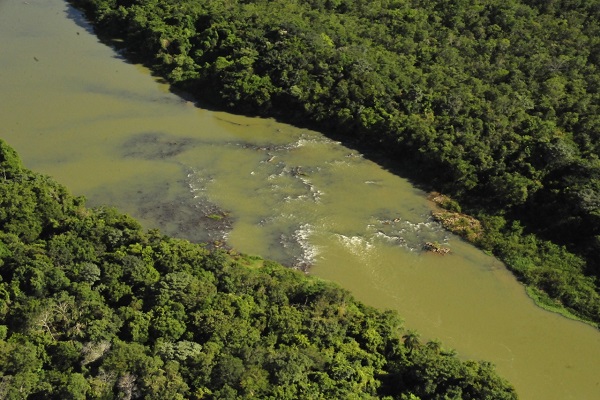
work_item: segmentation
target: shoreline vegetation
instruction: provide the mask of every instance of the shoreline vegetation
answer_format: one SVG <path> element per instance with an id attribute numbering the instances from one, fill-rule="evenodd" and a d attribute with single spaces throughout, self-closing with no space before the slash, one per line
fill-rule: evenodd
<path id="1" fill-rule="evenodd" d="M 498 244 L 496 240 L 486 237 L 492 233 L 484 229 L 481 222 L 471 216 L 452 210 L 456 210 L 457 203 L 452 200 L 447 196 L 432 191 L 428 198 L 445 211 L 433 211 L 431 215 L 433 219 L 441 223 L 444 228 L 493 255 L 493 248 L 490 244 L 490 242 Z M 556 299 L 551 297 L 544 291 L 537 288 L 536 286 L 529 284 L 528 277 L 517 275 L 525 285 L 526 292 L 536 305 L 546 310 L 557 313 L 567 318 L 586 323 L 598 328 L 599 324 L 596 322 L 583 319 L 575 313 L 566 308 Z M 436 244 L 432 244 L 426 243 L 426 250 L 441 254 L 448 254 L 450 250 Z"/>
<path id="2" fill-rule="evenodd" d="M 87 208 L 83 197 L 73 197 L 65 187 L 46 176 L 24 169 L 16 152 L 0 139 L 0 399 L 110 399 L 114 398 L 175 399 L 237 399 L 241 398 L 314 399 L 370 399 L 405 400 L 457 398 L 501 400 L 518 398 L 513 387 L 497 375 L 491 363 L 459 360 L 454 351 L 444 349 L 439 341 L 421 342 L 418 333 L 405 329 L 395 311 L 380 311 L 356 301 L 349 292 L 336 285 L 257 257 L 237 254 L 161 235 L 157 230 L 144 232 L 137 221 L 108 207 Z"/>
<path id="3" fill-rule="evenodd" d="M 528 291 L 598 327 L 600 314 L 600 112 L 600 0 L 543 2 L 535 0 L 487 0 L 475 3 L 455 1 L 346 0 L 198 1 L 70 0 L 73 5 L 85 11 L 99 35 L 119 43 L 130 59 L 147 64 L 153 72 L 206 106 L 254 115 L 274 117 L 287 122 L 315 127 L 350 145 L 372 154 L 385 167 L 408 175 L 417 185 L 449 195 L 454 209 L 481 221 L 481 237 L 463 216 L 454 222 L 479 246 L 499 258 L 528 287 Z M 439 215 L 448 226 L 454 217 Z"/>

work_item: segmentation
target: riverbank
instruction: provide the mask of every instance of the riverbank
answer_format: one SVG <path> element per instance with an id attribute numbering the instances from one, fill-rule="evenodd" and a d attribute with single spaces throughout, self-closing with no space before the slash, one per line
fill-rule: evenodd
<path id="1" fill-rule="evenodd" d="M 580 232 L 595 232 L 600 224 L 594 226 L 593 204 L 581 203 L 575 219 L 563 214 L 564 221 L 580 221 L 587 228 L 570 227 L 570 235 L 553 235 L 548 229 L 543 233 L 559 245 L 532 235 L 537 230 L 530 217 L 554 203 L 557 207 L 566 202 L 556 195 L 587 201 L 598 169 L 592 159 L 576 161 L 592 179 L 578 189 L 582 195 L 563 194 L 555 188 L 558 174 L 564 174 L 560 162 L 554 163 L 555 170 L 549 170 L 542 160 L 571 143 L 562 143 L 542 126 L 539 117 L 513 109 L 514 125 L 498 140 L 478 136 L 482 132 L 495 130 L 502 116 L 466 105 L 490 96 L 478 92 L 469 94 L 470 101 L 457 99 L 452 107 L 442 98 L 448 89 L 427 81 L 434 61 L 423 59 L 422 75 L 399 54 L 367 43 L 372 31 L 361 31 L 361 36 L 335 31 L 333 20 L 342 19 L 351 26 L 377 10 L 384 20 L 389 16 L 384 6 L 370 10 L 322 10 L 299 4 L 289 9 L 280 1 L 263 15 L 249 6 L 209 9 L 198 3 L 182 3 L 177 8 L 147 6 L 113 9 L 100 7 L 101 2 L 72 1 L 87 10 L 99 33 L 124 39 L 123 46 L 170 82 L 203 100 L 239 112 L 273 116 L 318 127 L 359 148 L 378 149 L 392 159 L 403 158 L 402 163 L 410 162 L 416 181 L 454 193 L 469 212 L 482 221 L 487 234 L 479 245 L 503 260 L 518 277 L 586 320 L 600 322 L 600 296 L 594 276 L 594 235 L 574 240 Z M 481 70 L 468 71 L 462 71 L 466 82 L 488 73 Z M 522 126 L 541 126 L 521 139 Z M 487 77 L 492 84 L 484 89 L 496 93 L 495 77 Z M 516 143 L 515 149 L 496 148 L 500 143 Z M 398 67 L 413 72 L 403 77 L 398 74 Z M 478 115 L 466 120 L 457 117 L 462 113 Z M 468 84 L 462 90 L 474 90 L 482 86 Z M 562 246 L 565 242 L 580 255 L 575 255 Z M 539 137 L 536 142 L 527 144 L 526 137 Z M 389 36 L 378 34 L 372 37 L 385 41 Z M 530 9 L 523 18 L 532 18 L 535 13 Z M 505 33 L 513 41 L 512 31 L 507 28 Z M 280 21 L 272 21 L 269 16 L 279 15 Z M 373 29 L 387 25 L 370 23 Z M 453 126 L 463 127 L 459 136 Z M 528 215 L 527 226 L 519 220 Z M 447 108 L 456 108 L 451 117 Z M 498 160 L 493 154 L 506 154 Z M 589 254 L 587 262 L 581 255 Z M 532 154 L 527 146 L 537 150 Z"/>
<path id="2" fill-rule="evenodd" d="M 428 198 L 440 208 L 432 213 L 432 217 L 451 232 L 456 234 L 470 243 L 492 253 L 497 248 L 503 247 L 506 254 L 523 250 L 516 245 L 511 246 L 503 236 L 496 236 L 494 231 L 485 229 L 482 222 L 471 216 L 461 213 L 458 204 L 449 197 L 433 191 Z M 600 327 L 597 321 L 583 318 L 577 313 L 570 310 L 558 300 L 550 296 L 546 292 L 531 284 L 533 278 L 527 275 L 527 271 L 516 269 L 514 264 L 508 264 L 509 268 L 515 273 L 526 286 L 526 292 L 536 305 L 546 310 L 557 313 L 567 318 L 587 323 L 596 328 Z M 560 255 L 560 249 L 555 249 Z M 504 257 L 509 260 L 509 257 Z"/>
<path id="3" fill-rule="evenodd" d="M 0 108 L 4 137 L 14 143 L 28 165 L 66 183 L 75 193 L 86 196 L 91 204 L 112 204 L 131 215 L 137 213 L 138 193 L 161 203 L 179 199 L 194 202 L 186 178 L 188 171 L 197 171 L 200 181 L 209 183 L 204 193 L 237 218 L 229 240 L 245 252 L 286 260 L 279 252 L 279 231 L 289 236 L 309 221 L 313 230 L 309 241 L 320 250 L 311 273 L 342 285 L 370 306 L 398 310 L 408 328 L 417 329 L 425 339 L 437 339 L 466 359 L 487 360 L 495 364 L 500 375 L 514 383 L 521 399 L 597 398 L 599 337 L 594 329 L 534 307 L 522 288 L 500 263 L 440 229 L 429 217 L 430 207 L 424 193 L 362 157 L 357 152 L 338 146 L 320 135 L 262 118 L 245 118 L 234 114 L 196 109 L 183 103 L 143 67 L 125 62 L 122 56 L 98 42 L 88 24 L 79 26 L 67 16 L 75 16 L 83 25 L 86 20 L 60 0 L 34 0 L 28 5 L 18 2 L 5 2 L 0 5 L 2 56 L 1 95 L 8 107 Z M 198 138 L 201 143 L 174 157 L 154 160 L 123 158 L 122 144 L 146 132 L 161 132 L 169 142 Z M 442 257 L 398 246 L 377 232 L 380 228 L 389 236 L 419 234 L 409 245 L 435 240 L 452 248 L 452 256 Z M 319 203 L 313 201 L 299 177 L 281 176 L 280 162 L 292 168 L 301 165 L 316 188 L 324 192 Z M 271 157 L 258 149 L 270 143 L 289 143 L 288 150 L 278 152 L 274 162 L 262 163 Z M 290 183 L 293 193 L 273 193 L 274 184 Z M 158 227 L 153 220 L 145 220 L 142 225 L 149 228 Z M 162 232 L 178 231 L 168 221 Z M 291 228 L 272 229 L 283 223 Z M 379 221 L 393 221 L 381 227 Z M 290 203 L 283 201 L 291 194 Z"/>
<path id="4" fill-rule="evenodd" d="M 0 263 L 2 271 L 0 310 L 0 347 L 2 383 L 0 398 L 104 398 L 115 397 L 169 398 L 304 397 L 319 398 L 378 397 L 426 397 L 465 394 L 474 398 L 517 399 L 514 388 L 498 376 L 489 363 L 459 360 L 453 352 L 444 350 L 438 342 L 421 343 L 415 331 L 405 332 L 396 313 L 378 311 L 358 302 L 347 292 L 333 284 L 292 271 L 276 263 L 225 252 L 162 235 L 155 230 L 145 233 L 137 221 L 110 208 L 86 209 L 83 198 L 71 196 L 66 188 L 48 177 L 24 168 L 16 152 L 0 139 L 0 198 L 4 207 L 0 217 Z"/>

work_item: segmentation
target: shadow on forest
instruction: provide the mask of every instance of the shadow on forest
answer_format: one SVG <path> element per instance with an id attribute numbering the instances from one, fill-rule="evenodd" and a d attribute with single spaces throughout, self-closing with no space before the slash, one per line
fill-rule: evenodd
<path id="1" fill-rule="evenodd" d="M 262 115 L 225 107 L 216 104 L 209 98 L 197 96 L 190 92 L 171 84 L 163 77 L 151 71 L 152 76 L 159 83 L 169 85 L 170 92 L 179 97 L 183 102 L 191 104 L 198 108 L 215 112 L 226 112 L 249 117 L 273 118 L 275 121 L 299 128 L 313 130 L 319 132 L 329 139 L 340 142 L 344 146 L 360 153 L 367 159 L 374 162 L 391 173 L 409 180 L 412 185 L 426 192 L 434 190 L 434 186 L 431 183 L 436 177 L 433 171 L 417 163 L 414 156 L 407 154 L 400 159 L 403 155 L 396 143 L 383 143 L 379 141 L 371 143 L 365 138 L 358 138 L 347 131 L 342 131 L 323 123 L 317 123 L 310 121 L 298 112 L 292 111 L 287 115 L 279 112 L 275 115 Z M 153 67 L 135 53 L 126 51 L 122 41 L 99 34 L 88 21 L 83 13 L 70 5 L 66 11 L 67 17 L 89 33 L 98 37 L 99 41 L 113 49 L 115 57 L 129 64 L 140 64 L 149 68 Z M 183 151 L 187 143 L 172 143 L 165 147 L 157 136 L 149 137 L 144 142 L 150 146 L 140 152 L 148 151 L 149 157 L 175 155 Z M 134 150 L 130 155 L 145 157 L 141 153 Z M 155 140 L 155 147 L 151 142 Z M 148 135 L 156 135 L 155 132 Z"/>

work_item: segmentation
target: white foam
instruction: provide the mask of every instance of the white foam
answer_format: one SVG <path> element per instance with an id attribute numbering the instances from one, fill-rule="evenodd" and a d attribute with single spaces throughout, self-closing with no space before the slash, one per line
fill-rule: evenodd
<path id="1" fill-rule="evenodd" d="M 294 266 L 301 269 L 305 269 L 313 265 L 320 251 L 319 250 L 318 246 L 311 244 L 309 239 L 314 232 L 313 226 L 309 224 L 304 224 L 292 234 L 294 239 L 299 245 L 301 249 L 301 254 L 296 259 Z"/>
<path id="2" fill-rule="evenodd" d="M 406 240 L 402 237 L 401 236 L 389 235 L 381 231 L 377 231 L 374 235 L 374 236 L 387 242 L 393 244 L 397 244 L 406 247 Z"/>
<path id="3" fill-rule="evenodd" d="M 317 135 L 304 134 L 295 142 L 291 143 L 284 147 L 285 149 L 289 150 L 297 148 L 309 146 L 313 145 L 332 144 L 341 144 L 341 142 L 334 141 L 330 139 L 322 137 Z"/>
<path id="4" fill-rule="evenodd" d="M 367 256 L 373 250 L 375 246 L 370 241 L 365 238 L 361 236 L 348 236 L 341 234 L 335 234 L 335 236 L 345 248 L 349 250 L 352 254 L 358 257 L 363 258 Z"/>
<path id="5" fill-rule="evenodd" d="M 191 171 L 187 173 L 188 182 L 187 182 L 191 192 L 193 193 L 206 191 L 208 184 L 214 182 L 214 178 L 209 175 L 202 176 L 197 170 L 191 169 Z M 198 198 L 198 195 L 194 196 Z"/>
<path id="6" fill-rule="evenodd" d="M 330 161 L 327 163 L 334 167 L 348 167 L 352 165 L 349 161 L 343 160 L 332 160 L 334 161 Z"/>
<path id="7" fill-rule="evenodd" d="M 310 193 L 313 200 L 314 201 L 318 203 L 321 199 L 321 197 L 324 193 L 316 188 L 316 186 L 308 179 L 304 177 L 300 177 L 301 182 L 307 187 L 308 187 Z"/>
<path id="8" fill-rule="evenodd" d="M 392 218 L 377 218 L 367 226 L 367 230 L 371 232 L 373 238 L 379 240 L 380 244 L 400 246 L 410 251 L 420 251 L 427 241 L 435 241 L 443 244 L 447 243 L 449 238 L 447 232 L 442 228 L 440 224 L 429 218 L 423 221 L 413 222 L 396 217 Z"/>
<path id="9" fill-rule="evenodd" d="M 292 259 L 291 266 L 294 268 L 306 271 L 313 265 L 320 251 L 319 247 L 310 242 L 310 236 L 314 233 L 314 229 L 312 225 L 307 223 L 302 224 L 290 234 L 281 234 L 280 239 L 280 243 L 284 249 L 287 249 L 288 256 Z"/>

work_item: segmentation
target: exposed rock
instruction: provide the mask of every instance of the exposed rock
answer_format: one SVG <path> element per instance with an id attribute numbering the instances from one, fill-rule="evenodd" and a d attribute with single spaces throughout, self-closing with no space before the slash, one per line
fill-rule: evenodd
<path id="1" fill-rule="evenodd" d="M 444 247 L 437 243 L 431 242 L 426 242 L 423 247 L 424 250 L 438 254 L 443 255 L 449 254 L 450 253 L 450 249 L 446 247 Z"/>
<path id="2" fill-rule="evenodd" d="M 455 212 L 445 211 L 439 212 L 432 212 L 433 219 L 441 223 L 444 228 L 462 237 L 471 242 L 475 242 L 480 239 L 483 233 L 483 229 L 480 221 L 468 215 Z"/>

